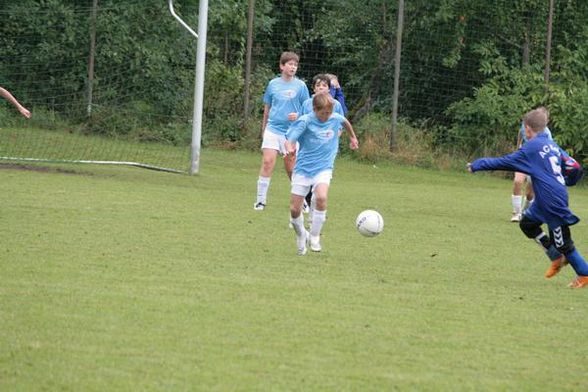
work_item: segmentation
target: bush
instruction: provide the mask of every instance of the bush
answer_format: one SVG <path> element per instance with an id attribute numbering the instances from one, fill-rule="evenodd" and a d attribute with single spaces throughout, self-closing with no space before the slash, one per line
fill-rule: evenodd
<path id="1" fill-rule="evenodd" d="M 497 76 L 481 87 L 475 90 L 473 98 L 466 98 L 449 106 L 446 113 L 453 118 L 453 125 L 448 129 L 446 144 L 459 146 L 468 153 L 477 154 L 484 152 L 490 152 L 494 154 L 502 154 L 507 150 L 512 151 L 516 144 L 517 133 L 523 115 L 531 108 L 545 101 L 543 75 L 539 69 L 526 71 L 511 70 L 506 74 Z"/>
<path id="2" fill-rule="evenodd" d="M 391 116 L 384 113 L 370 113 L 353 126 L 360 140 L 360 148 L 354 155 L 358 160 L 374 163 L 388 160 L 399 164 L 441 169 L 455 168 L 459 166 L 460 170 L 466 160 L 465 155 L 462 159 L 455 151 L 449 152 L 434 145 L 434 133 L 429 130 L 412 126 L 406 122 L 401 120 L 398 124 L 395 137 L 395 148 L 391 151 L 389 146 L 391 127 Z M 347 153 L 349 149 L 343 138 L 341 148 L 343 154 Z"/>

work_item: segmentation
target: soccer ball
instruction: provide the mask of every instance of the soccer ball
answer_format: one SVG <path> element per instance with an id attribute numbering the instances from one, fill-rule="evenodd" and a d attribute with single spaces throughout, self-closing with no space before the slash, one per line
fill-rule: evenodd
<path id="1" fill-rule="evenodd" d="M 373 210 L 365 210 L 359 214 L 356 220 L 356 227 L 360 234 L 367 237 L 374 237 L 380 234 L 383 230 L 384 226 L 384 222 L 382 217 L 377 211 Z"/>

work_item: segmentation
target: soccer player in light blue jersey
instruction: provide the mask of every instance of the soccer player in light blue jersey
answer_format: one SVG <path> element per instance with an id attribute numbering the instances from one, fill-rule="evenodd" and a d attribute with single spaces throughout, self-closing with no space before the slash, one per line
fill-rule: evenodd
<path id="1" fill-rule="evenodd" d="M 519 225 L 524 234 L 538 243 L 552 261 L 550 267 L 545 274 L 546 278 L 551 278 L 560 271 L 563 266 L 569 263 L 574 270 L 577 276 L 568 286 L 574 288 L 582 288 L 588 286 L 588 264 L 576 248 L 572 239 L 570 227 L 578 222 L 579 218 L 569 209 L 568 196 L 566 185 L 574 185 L 570 181 L 567 161 L 571 159 L 544 131 L 547 124 L 547 114 L 539 108 L 527 113 L 524 118 L 525 132 L 528 142 L 515 152 L 498 158 L 481 158 L 468 165 L 468 171 L 473 172 L 484 170 L 505 170 L 522 172 L 530 176 L 535 196 L 535 200 L 524 213 Z M 547 224 L 549 231 L 549 236 L 544 233 L 541 226 Z"/>
<path id="2" fill-rule="evenodd" d="M 302 114 L 308 114 L 313 112 L 313 98 L 315 94 L 324 93 L 330 93 L 330 80 L 327 74 L 318 74 L 313 77 L 312 86 L 313 91 L 314 95 L 303 103 Z M 311 189 L 305 198 L 303 212 L 308 213 L 314 208 L 314 203 L 312 197 L 312 187 Z M 333 112 L 345 116 L 343 108 L 339 102 L 334 99 Z"/>
<path id="3" fill-rule="evenodd" d="M 350 148 L 354 150 L 360 147 L 357 138 L 349 121 L 339 114 L 333 112 L 334 101 L 328 93 L 315 94 L 313 101 L 313 112 L 302 116 L 290 126 L 286 135 L 286 147 L 288 152 L 293 154 L 296 150 L 296 142 L 300 143 L 291 184 L 290 219 L 296 235 L 297 251 L 300 256 L 307 253 L 307 242 L 309 242 L 311 250 L 317 252 L 321 252 L 320 236 L 323 225 L 325 221 L 327 205 L 327 197 L 339 144 L 339 130 L 344 128 L 350 133 Z M 302 213 L 302 207 L 305 196 L 313 186 L 316 208 L 313 214 L 309 234 L 304 227 L 304 217 Z"/>
<path id="4" fill-rule="evenodd" d="M 296 158 L 295 154 L 287 154 L 284 145 L 286 132 L 290 125 L 301 115 L 303 102 L 309 98 L 309 92 L 305 83 L 295 77 L 299 61 L 298 55 L 292 52 L 283 52 L 280 58 L 280 64 L 281 76 L 273 79 L 269 82 L 263 97 L 264 107 L 262 126 L 262 150 L 263 158 L 257 184 L 257 195 L 254 209 L 259 211 L 264 210 L 267 203 L 267 194 L 278 154 L 283 155 L 286 173 L 290 179 Z"/>

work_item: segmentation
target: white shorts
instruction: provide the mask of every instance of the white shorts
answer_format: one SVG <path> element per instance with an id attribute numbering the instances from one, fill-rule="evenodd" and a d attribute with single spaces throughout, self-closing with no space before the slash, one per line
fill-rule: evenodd
<path id="1" fill-rule="evenodd" d="M 295 173 L 293 174 L 291 182 L 291 193 L 300 196 L 306 196 L 310 190 L 311 187 L 322 183 L 323 184 L 329 185 L 332 178 L 332 170 L 323 170 L 313 177 L 308 177 L 301 174 Z"/>
<path id="2" fill-rule="evenodd" d="M 287 152 L 285 146 L 285 142 L 286 140 L 285 135 L 279 135 L 272 132 L 266 127 L 264 131 L 262 144 L 260 149 L 271 149 L 276 150 L 282 155 L 286 155 Z"/>

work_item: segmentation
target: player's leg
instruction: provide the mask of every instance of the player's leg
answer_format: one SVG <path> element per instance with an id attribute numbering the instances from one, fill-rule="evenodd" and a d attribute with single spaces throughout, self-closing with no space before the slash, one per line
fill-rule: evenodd
<path id="1" fill-rule="evenodd" d="M 527 237 L 534 240 L 543 250 L 551 262 L 549 269 L 545 273 L 545 278 L 550 278 L 559 272 L 559 271 L 566 263 L 565 257 L 558 250 L 552 240 L 553 236 L 545 234 L 541 227 L 543 222 L 533 219 L 532 215 L 527 213 L 523 215 L 519 225 L 522 231 Z"/>
<path id="2" fill-rule="evenodd" d="M 532 204 L 534 200 L 534 192 L 532 186 L 532 181 L 530 176 L 526 176 L 525 197 L 523 208 L 523 212 L 524 211 L 529 208 Z"/>
<path id="3" fill-rule="evenodd" d="M 285 155 L 284 156 L 284 167 L 289 179 L 291 180 L 292 178 L 293 169 L 294 169 L 296 161 L 296 155 L 292 154 L 287 154 Z"/>
<path id="4" fill-rule="evenodd" d="M 332 173 L 331 169 L 320 173 L 314 178 L 313 194 L 314 204 L 310 229 L 310 249 L 317 252 L 322 250 L 320 242 L 320 237 L 323 225 L 326 220 L 327 204 L 328 194 Z"/>
<path id="5" fill-rule="evenodd" d="M 292 178 L 291 189 L 290 212 L 290 221 L 294 230 L 296 235 L 297 251 L 298 255 L 304 255 L 307 251 L 306 247 L 309 235 L 304 226 L 304 216 L 302 213 L 302 207 L 305 195 L 307 194 L 311 184 L 312 179 L 303 176 L 295 173 Z"/>
<path id="6" fill-rule="evenodd" d="M 523 201 L 522 191 L 526 177 L 525 173 L 515 172 L 514 176 L 513 185 L 513 192 L 511 198 L 511 202 L 513 210 L 511 220 L 511 222 L 518 222 L 521 220 Z"/>
<path id="7" fill-rule="evenodd" d="M 305 197 L 304 208 L 303 212 L 306 213 L 310 213 L 310 211 L 312 203 L 312 194 L 313 196 L 312 190 L 312 186 L 308 193 Z"/>
<path id="8" fill-rule="evenodd" d="M 256 201 L 254 207 L 255 210 L 263 210 L 267 203 L 267 195 L 269 188 L 271 179 L 278 154 L 282 151 L 282 147 L 280 143 L 280 136 L 267 130 L 264 133 L 261 149 L 262 149 L 262 162 L 257 183 L 257 192 Z"/>
<path id="9" fill-rule="evenodd" d="M 570 226 L 565 225 L 551 229 L 553 233 L 553 241 L 558 251 L 563 254 L 576 273 L 578 277 L 568 285 L 571 287 L 576 288 L 588 287 L 588 264 L 583 257 L 577 250 L 574 245 L 569 227 Z"/>

